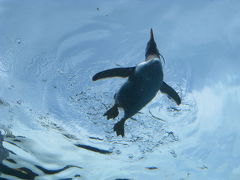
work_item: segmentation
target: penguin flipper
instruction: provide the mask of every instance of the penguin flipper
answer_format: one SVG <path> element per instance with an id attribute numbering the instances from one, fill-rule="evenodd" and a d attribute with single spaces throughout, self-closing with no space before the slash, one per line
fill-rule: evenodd
<path id="1" fill-rule="evenodd" d="M 177 104 L 177 105 L 181 104 L 181 99 L 177 93 L 174 89 L 164 82 L 163 82 L 161 87 L 160 90 L 161 92 L 167 94 L 168 96 L 169 97 L 173 99 Z"/>
<path id="2" fill-rule="evenodd" d="M 119 68 L 107 69 L 109 70 L 102 71 L 96 74 L 92 77 L 93 82 L 94 81 L 105 78 L 117 77 L 121 77 L 125 78 L 131 75 L 134 71 L 135 67 L 130 67 L 126 68 Z"/>

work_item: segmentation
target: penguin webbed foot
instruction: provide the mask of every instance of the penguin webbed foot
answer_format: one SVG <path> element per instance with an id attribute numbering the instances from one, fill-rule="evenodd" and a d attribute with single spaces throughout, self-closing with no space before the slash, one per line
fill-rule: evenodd
<path id="1" fill-rule="evenodd" d="M 117 105 L 114 105 L 114 106 L 105 112 L 103 116 L 107 116 L 108 121 L 109 119 L 113 119 L 118 116 L 119 113 Z"/>
<path id="2" fill-rule="evenodd" d="M 124 125 L 125 121 L 121 120 L 115 124 L 114 127 L 114 131 L 116 131 L 117 136 L 121 135 L 123 138 L 125 134 L 124 133 Z"/>

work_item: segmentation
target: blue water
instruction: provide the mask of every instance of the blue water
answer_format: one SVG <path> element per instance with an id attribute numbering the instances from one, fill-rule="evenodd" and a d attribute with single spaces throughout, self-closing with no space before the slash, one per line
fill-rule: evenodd
<path id="1" fill-rule="evenodd" d="M 113 180 L 117 179 L 150 180 L 164 179 L 169 180 L 236 180 L 240 179 L 240 111 L 240 78 L 239 74 L 240 60 L 240 35 L 240 2 L 236 0 L 210 1 L 149 1 L 135 0 L 103 1 L 43 0 L 39 1 L 17 0 L 0 0 L 0 145 L 0 178 L 5 179 L 86 179 Z M 95 73 L 109 68 L 133 66 L 143 61 L 150 28 L 153 28 L 156 42 L 166 61 L 164 65 L 164 79 L 181 95 L 182 103 L 179 107 L 164 95 L 160 93 L 150 103 L 131 119 L 126 122 L 124 138 L 116 136 L 112 128 L 118 119 L 108 121 L 103 115 L 108 108 L 112 106 L 114 94 L 125 80 L 116 78 L 92 82 L 91 78 Z"/>

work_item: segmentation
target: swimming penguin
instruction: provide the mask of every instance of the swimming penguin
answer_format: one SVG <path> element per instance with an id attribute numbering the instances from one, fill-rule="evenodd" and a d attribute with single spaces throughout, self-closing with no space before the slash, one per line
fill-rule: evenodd
<path id="1" fill-rule="evenodd" d="M 159 52 L 157 46 L 155 42 L 153 32 L 151 28 L 150 33 L 150 39 L 147 44 L 145 55 L 145 61 L 141 63 L 134 67 L 118 68 L 111 69 L 100 72 L 94 75 L 92 79 L 94 81 L 105 78 L 120 77 L 124 78 L 128 78 L 126 82 L 122 85 L 118 92 L 114 95 L 115 103 L 112 108 L 111 108 L 105 112 L 104 116 L 107 116 L 107 119 L 111 119 L 117 117 L 119 113 L 117 108 L 123 108 L 124 112 L 124 117 L 118 122 L 114 126 L 114 131 L 116 131 L 117 136 L 121 135 L 123 138 L 124 134 L 124 124 L 127 119 L 130 118 L 138 112 L 147 104 L 154 98 L 159 90 L 163 93 L 167 94 L 171 98 L 175 101 L 178 105 L 181 104 L 181 100 L 179 96 L 175 90 L 163 81 L 163 73 L 161 60 L 165 61 Z"/>

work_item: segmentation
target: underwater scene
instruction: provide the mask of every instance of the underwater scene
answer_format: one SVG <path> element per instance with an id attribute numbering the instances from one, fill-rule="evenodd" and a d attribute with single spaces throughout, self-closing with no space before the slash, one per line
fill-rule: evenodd
<path id="1" fill-rule="evenodd" d="M 0 0 L 0 180 L 175 180 L 240 180 L 240 174 L 240 11 L 240 1 L 235 0 L 173 1 L 154 0 L 150 1 L 138 0 L 99 1 L 95 0 Z"/>

